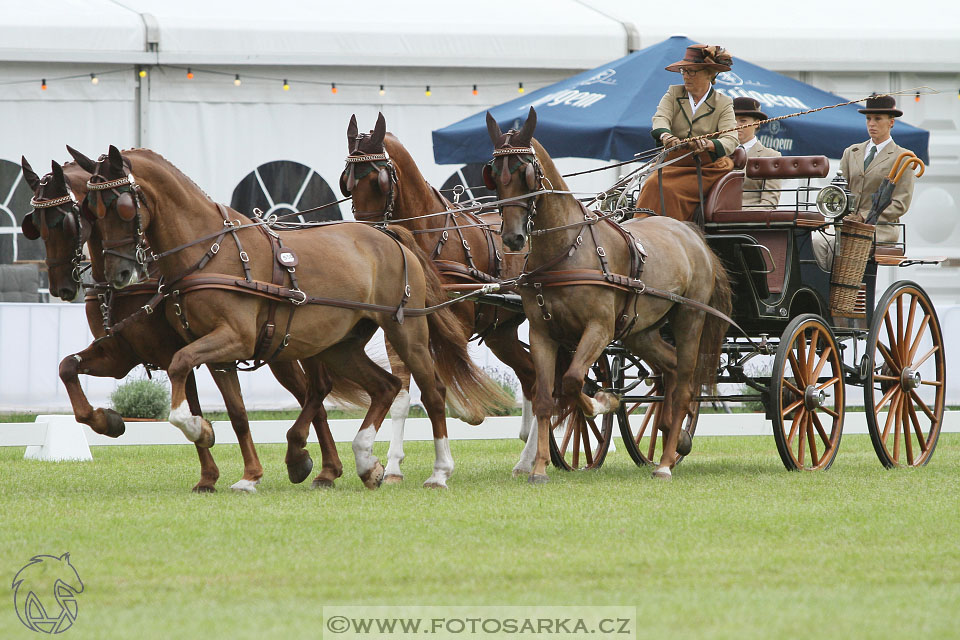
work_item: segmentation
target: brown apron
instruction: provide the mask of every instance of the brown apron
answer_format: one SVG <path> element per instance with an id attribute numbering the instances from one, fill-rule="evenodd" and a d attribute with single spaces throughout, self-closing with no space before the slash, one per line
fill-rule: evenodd
<path id="1" fill-rule="evenodd" d="M 637 204 L 637 208 L 645 208 L 682 221 L 692 220 L 694 213 L 700 202 L 695 156 L 692 155 L 662 169 L 663 185 L 663 211 L 661 211 L 661 200 L 659 172 L 655 172 L 647 178 L 641 190 Z M 712 186 L 724 175 L 733 169 L 733 161 L 727 157 L 722 157 L 715 161 L 711 161 L 708 152 L 700 152 L 703 195 L 704 201 Z M 678 151 L 667 155 L 667 160 L 686 151 Z"/>

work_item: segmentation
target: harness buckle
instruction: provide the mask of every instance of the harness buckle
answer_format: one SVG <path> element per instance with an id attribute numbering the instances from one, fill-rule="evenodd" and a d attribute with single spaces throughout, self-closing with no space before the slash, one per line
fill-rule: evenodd
<path id="1" fill-rule="evenodd" d="M 174 303 L 174 311 L 176 316 L 181 317 L 182 315 L 182 311 L 181 307 L 179 303 Z"/>
<path id="2" fill-rule="evenodd" d="M 143 309 L 147 315 L 151 315 L 154 311 L 153 307 L 152 307 L 148 304 L 147 304 L 143 306 Z"/>
<path id="3" fill-rule="evenodd" d="M 406 284 L 404 288 L 404 294 L 408 297 L 412 296 L 410 284 Z"/>
<path id="4" fill-rule="evenodd" d="M 232 220 L 226 219 L 222 222 L 225 227 L 234 227 L 234 223 Z"/>
<path id="5" fill-rule="evenodd" d="M 283 339 L 281 346 L 284 347 L 288 346 L 291 337 L 290 334 L 286 334 Z"/>
<path id="6" fill-rule="evenodd" d="M 597 249 L 597 254 L 601 257 L 606 257 L 605 251 L 604 250 L 602 246 L 598 246 Z"/>
<path id="7" fill-rule="evenodd" d="M 248 254 L 244 251 L 241 251 L 239 255 L 241 261 L 245 263 L 249 262 L 249 258 Z"/>
<path id="8" fill-rule="evenodd" d="M 220 248 L 219 242 L 215 242 L 212 246 L 210 250 L 210 252 L 214 255 L 215 255 L 219 252 Z"/>
<path id="9" fill-rule="evenodd" d="M 448 231 L 444 230 L 441 235 L 441 238 L 443 242 L 447 241 L 449 236 L 448 235 Z"/>
<path id="10" fill-rule="evenodd" d="M 302 296 L 302 299 L 291 298 L 290 302 L 296 306 L 301 306 L 306 302 L 307 298 L 307 294 L 299 289 L 292 289 L 290 294 L 298 294 Z"/>

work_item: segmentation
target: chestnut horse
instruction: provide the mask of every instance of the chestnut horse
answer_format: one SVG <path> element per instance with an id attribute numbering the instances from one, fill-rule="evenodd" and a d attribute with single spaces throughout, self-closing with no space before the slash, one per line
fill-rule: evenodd
<path id="1" fill-rule="evenodd" d="M 355 114 L 347 127 L 348 152 L 347 165 L 339 183 L 344 196 L 352 196 L 354 215 L 358 220 L 395 223 L 411 230 L 420 247 L 434 260 L 444 284 L 485 283 L 517 275 L 522 269 L 522 258 L 514 253 L 504 254 L 499 234 L 484 225 L 498 229 L 502 220 L 496 213 L 479 216 L 460 211 L 427 182 L 410 154 L 393 134 L 387 132 L 382 112 L 370 134 L 359 134 Z M 520 382 L 524 398 L 521 437 L 527 441 L 532 419 L 530 404 L 535 374 L 529 353 L 518 339 L 517 328 L 525 320 L 524 316 L 495 306 L 462 302 L 453 308 L 461 322 L 483 338 L 490 350 L 503 362 L 514 370 Z M 410 405 L 409 386 L 410 376 L 387 342 L 387 350 L 393 373 L 399 376 L 404 385 L 391 409 L 393 431 L 385 474 L 385 482 L 398 482 L 404 478 L 399 464 L 403 461 L 403 429 Z M 533 463 L 534 441 L 529 448 L 531 455 L 521 458 L 514 470 L 514 474 L 529 474 Z M 447 214 L 423 216 L 446 211 Z"/>
<path id="2" fill-rule="evenodd" d="M 157 291 L 156 281 L 122 292 L 114 291 L 105 283 L 101 240 L 98 227 L 81 214 L 80 206 L 87 193 L 86 183 L 91 174 L 79 164 L 92 168 L 96 163 L 67 146 L 80 163 L 52 164 L 51 173 L 39 178 L 26 159 L 22 157 L 22 171 L 27 182 L 34 192 L 35 212 L 24 219 L 22 229 L 28 239 L 44 239 L 50 292 L 68 302 L 77 296 L 81 278 L 79 273 L 83 243 L 88 245 L 91 273 L 96 284 L 85 298 L 88 325 L 96 340 L 84 350 L 66 357 L 60 364 L 60 376 L 70 398 L 77 421 L 89 425 L 95 432 L 112 437 L 119 437 L 126 430 L 122 418 L 112 409 L 91 407 L 80 385 L 78 374 L 122 378 L 137 364 L 166 369 L 172 357 L 185 343 L 167 322 L 163 313 L 145 314 L 142 309 Z M 238 491 L 255 492 L 263 474 L 250 434 L 236 371 L 210 371 L 222 394 L 243 455 L 245 475 L 230 488 Z M 318 477 L 324 486 L 332 486 L 334 479 L 342 475 L 342 467 L 324 414 L 318 414 L 314 422 L 323 452 L 323 470 Z M 198 492 L 213 492 L 219 471 L 208 448 L 197 445 L 202 477 L 192 490 Z M 285 363 L 274 368 L 276 378 L 302 402 L 306 381 L 298 365 Z M 186 391 L 188 404 L 193 415 L 201 415 L 193 372 L 187 378 Z"/>
<path id="3" fill-rule="evenodd" d="M 399 389 L 399 380 L 374 363 L 363 348 L 380 326 L 420 387 L 433 430 L 436 456 L 434 469 L 424 486 L 444 487 L 453 470 L 445 421 L 445 392 L 477 423 L 503 400 L 503 392 L 472 363 L 466 348 L 466 330 L 448 307 L 426 315 L 424 306 L 445 301 L 439 278 L 408 232 L 399 228 L 393 235 L 353 222 L 277 233 L 235 211 L 213 202 L 199 187 L 161 156 L 144 148 L 121 152 L 112 146 L 90 179 L 88 203 L 101 223 L 105 246 L 113 248 L 105 257 L 106 279 L 119 289 L 134 283 L 141 232 L 157 254 L 166 289 L 176 299 L 169 320 L 178 321 L 181 335 L 193 340 L 175 354 L 168 369 L 172 387 L 171 420 L 194 441 L 208 438 L 210 423 L 189 414 L 185 400 L 185 379 L 193 365 L 252 359 L 267 335 L 265 352 L 280 361 L 300 360 L 308 379 L 305 407 L 288 433 L 287 467 L 295 475 L 307 458 L 304 448 L 309 420 L 322 406 L 324 365 L 336 376 L 358 383 L 369 393 L 370 407 L 353 442 L 358 474 L 367 488 L 379 487 L 385 470 L 371 450 L 375 435 Z M 268 320 L 279 331 L 264 333 Z"/>
<path id="4" fill-rule="evenodd" d="M 728 276 L 696 227 L 663 216 L 629 221 L 621 227 L 582 206 L 568 191 L 553 161 L 533 136 L 537 114 L 532 107 L 521 130 L 503 133 L 491 115 L 487 114 L 488 131 L 494 146 L 494 158 L 484 169 L 484 177 L 501 198 L 523 198 L 502 206 L 504 245 L 518 252 L 530 239 L 526 270 L 519 280 L 520 292 L 530 324 L 530 343 L 537 379 L 533 405 L 539 428 L 538 451 L 530 482 L 546 482 L 545 464 L 550 460 L 546 437 L 556 410 L 555 386 L 565 406 L 577 403 L 585 411 L 600 403 L 603 413 L 617 409 L 617 400 L 602 392 L 592 399 L 581 392 L 585 373 L 612 341 L 620 340 L 627 349 L 656 366 L 664 374 L 663 426 L 667 433 L 655 477 L 669 479 L 676 459 L 682 421 L 700 385 L 714 380 L 727 322 L 703 310 L 708 306 L 727 316 L 731 307 Z M 668 320 L 675 338 L 675 347 L 663 340 L 658 329 Z"/>

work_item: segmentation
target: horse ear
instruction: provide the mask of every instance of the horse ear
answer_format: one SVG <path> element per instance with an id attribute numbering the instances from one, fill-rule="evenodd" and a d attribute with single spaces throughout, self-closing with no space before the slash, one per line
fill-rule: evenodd
<path id="1" fill-rule="evenodd" d="M 95 173 L 96 169 L 96 162 L 95 162 L 80 152 L 67 145 L 66 148 L 68 152 L 82 169 L 91 174 Z"/>
<path id="2" fill-rule="evenodd" d="M 537 122 L 537 116 L 534 108 L 530 107 L 527 118 L 519 133 L 515 137 L 512 143 L 515 146 L 525 146 L 530 144 Z"/>
<path id="3" fill-rule="evenodd" d="M 358 135 L 358 128 L 356 116 L 357 115 L 353 114 L 348 125 L 347 132 L 348 150 L 352 152 L 352 146 L 354 141 Z"/>
<path id="4" fill-rule="evenodd" d="M 377 121 L 372 132 L 370 144 L 373 148 L 378 148 L 383 144 L 383 140 L 386 132 L 386 128 L 385 119 L 382 113 L 379 113 Z"/>
<path id="5" fill-rule="evenodd" d="M 110 145 L 108 155 L 109 166 L 113 175 L 124 175 L 124 171 L 123 160 L 121 152 L 114 145 Z"/>
<path id="6" fill-rule="evenodd" d="M 21 231 L 26 238 L 30 240 L 35 240 L 40 238 L 40 233 L 33 222 L 33 214 L 31 213 L 26 215 L 21 224 Z"/>
<path id="7" fill-rule="evenodd" d="M 21 156 L 21 162 L 22 172 L 27 183 L 35 193 L 40 185 L 40 179 L 24 156 Z"/>
<path id="8" fill-rule="evenodd" d="M 499 142 L 503 134 L 498 124 L 492 114 L 488 111 L 486 114 L 486 121 L 488 132 L 492 141 L 496 146 Z"/>
<path id="9" fill-rule="evenodd" d="M 66 190 L 66 180 L 61 165 L 55 161 L 51 161 L 51 168 L 55 187 Z"/>

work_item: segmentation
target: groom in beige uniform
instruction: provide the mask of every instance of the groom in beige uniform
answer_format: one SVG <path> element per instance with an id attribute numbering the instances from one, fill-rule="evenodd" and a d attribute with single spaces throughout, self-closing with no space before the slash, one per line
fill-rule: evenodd
<path id="1" fill-rule="evenodd" d="M 755 134 L 758 127 L 755 123 L 768 118 L 760 109 L 759 101 L 750 97 L 738 97 L 733 99 L 733 106 L 737 125 L 744 127 L 737 131 L 741 148 L 745 149 L 747 158 L 764 157 L 781 157 L 780 152 L 766 147 L 760 143 Z M 743 183 L 743 209 L 775 209 L 779 203 L 781 181 L 777 179 L 759 180 L 745 177 Z"/>
<path id="2" fill-rule="evenodd" d="M 896 109 L 895 99 L 891 96 L 874 96 L 866 100 L 865 108 L 857 111 L 866 115 L 867 130 L 870 137 L 868 141 L 855 144 L 845 150 L 841 160 L 840 168 L 848 184 L 849 191 L 858 196 L 857 210 L 848 218 L 863 223 L 872 206 L 872 197 L 890 171 L 900 153 L 908 150 L 897 145 L 890 135 L 897 117 L 902 116 L 902 111 Z M 890 204 L 880 216 L 876 228 L 875 237 L 878 244 L 891 244 L 899 241 L 899 227 L 894 226 L 909 207 L 913 193 L 915 176 L 913 171 L 907 170 L 902 175 L 893 192 Z M 829 270 L 832 266 L 834 242 L 832 229 L 824 232 L 815 232 L 812 236 L 814 252 L 821 269 Z"/>

